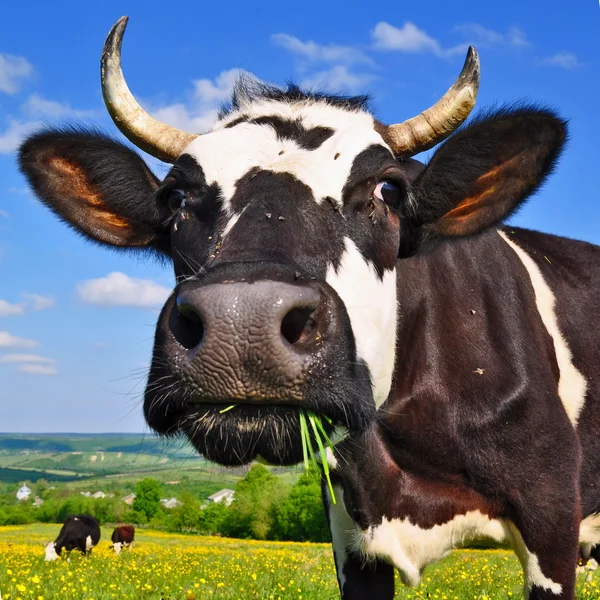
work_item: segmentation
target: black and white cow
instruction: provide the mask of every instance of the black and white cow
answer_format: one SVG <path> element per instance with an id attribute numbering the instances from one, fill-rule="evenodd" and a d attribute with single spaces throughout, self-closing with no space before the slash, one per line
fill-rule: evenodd
<path id="1" fill-rule="evenodd" d="M 74 515 L 67 518 L 62 527 L 56 540 L 48 544 L 45 549 L 45 561 L 51 561 L 55 560 L 60 556 L 63 549 L 69 553 L 75 549 L 80 550 L 84 555 L 91 551 L 93 547 L 97 545 L 100 539 L 101 534 L 98 521 L 93 516 L 83 515 Z"/>
<path id="2" fill-rule="evenodd" d="M 115 528 L 111 536 L 112 547 L 118 556 L 123 549 L 126 548 L 132 549 L 135 543 L 135 528 L 131 525 L 122 525 Z"/>
<path id="3" fill-rule="evenodd" d="M 343 599 L 393 597 L 395 567 L 407 584 L 417 585 L 423 568 L 461 544 L 484 536 L 511 542 L 523 565 L 526 593 L 531 598 L 573 599 L 578 544 L 600 542 L 599 396 L 600 376 L 600 249 L 590 244 L 498 225 L 536 191 L 553 168 L 566 139 L 566 124 L 550 110 L 519 106 L 481 116 L 449 137 L 425 167 L 408 158 L 447 137 L 469 115 L 478 88 L 479 62 L 473 49 L 458 80 L 440 101 L 416 118 L 386 127 L 371 116 L 364 98 L 329 97 L 241 82 L 211 132 L 196 136 L 159 123 L 141 109 L 128 89 L 119 66 L 125 18 L 111 30 L 102 56 L 104 100 L 119 129 L 140 148 L 174 165 L 160 182 L 134 151 L 100 134 L 73 129 L 51 130 L 31 136 L 20 149 L 20 165 L 38 196 L 71 227 L 103 245 L 151 250 L 173 261 L 177 283 L 159 318 L 144 408 L 147 421 L 160 434 L 184 433 L 207 458 L 227 465 L 244 464 L 259 456 L 273 463 L 288 464 L 302 460 L 299 412 L 303 408 L 328 417 L 341 440 L 326 458 L 332 467 L 336 502 L 323 490 Z"/>

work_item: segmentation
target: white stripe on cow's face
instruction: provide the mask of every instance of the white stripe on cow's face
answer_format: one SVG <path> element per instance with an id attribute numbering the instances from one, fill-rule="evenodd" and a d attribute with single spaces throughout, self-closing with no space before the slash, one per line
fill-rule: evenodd
<path id="1" fill-rule="evenodd" d="M 86 550 L 88 551 L 92 549 L 93 545 L 92 539 L 90 535 L 89 534 L 86 538 Z"/>
<path id="2" fill-rule="evenodd" d="M 192 156 L 203 170 L 207 183 L 218 185 L 222 192 L 224 210 L 228 216 L 232 216 L 231 201 L 237 181 L 252 168 L 290 174 L 310 188 L 317 202 L 322 202 L 324 198 L 331 198 L 342 206 L 342 191 L 349 177 L 355 158 L 368 147 L 376 144 L 389 148 L 374 128 L 373 116 L 363 111 L 353 111 L 321 103 L 289 103 L 260 101 L 230 115 L 215 126 L 212 132 L 199 136 L 190 143 L 183 153 Z M 279 139 L 273 127 L 266 124 L 240 123 L 228 129 L 223 127 L 242 115 L 248 118 L 272 116 L 290 119 L 299 119 L 306 128 L 325 127 L 333 129 L 334 133 L 317 148 L 311 150 L 303 149 L 294 141 L 287 139 Z"/>
<path id="3" fill-rule="evenodd" d="M 113 547 L 116 554 L 119 555 L 121 551 L 122 547 L 122 543 L 118 542 L 117 542 L 113 544 Z"/>
<path id="4" fill-rule="evenodd" d="M 342 299 L 349 316 L 356 344 L 357 358 L 364 360 L 370 372 L 375 403 L 377 407 L 381 406 L 389 394 L 391 387 L 395 357 L 397 311 L 396 286 L 396 270 L 385 271 L 382 280 L 378 275 L 371 262 L 365 259 L 351 238 L 345 238 L 345 251 L 337 270 L 331 265 L 328 270 L 326 280 Z"/>
<path id="5" fill-rule="evenodd" d="M 558 393 L 567 414 L 573 425 L 577 424 L 580 412 L 584 405 L 587 387 L 587 381 L 574 365 L 570 349 L 559 328 L 555 308 L 556 299 L 534 260 L 521 248 L 506 236 L 504 232 L 498 230 L 499 234 L 516 253 L 528 272 L 535 295 L 536 305 L 542 321 L 553 341 L 556 358 L 560 374 L 558 385 Z"/>
<path id="6" fill-rule="evenodd" d="M 45 560 L 48 561 L 52 561 L 57 559 L 58 558 L 58 554 L 56 553 L 55 546 L 55 542 L 51 542 L 45 546 Z"/>

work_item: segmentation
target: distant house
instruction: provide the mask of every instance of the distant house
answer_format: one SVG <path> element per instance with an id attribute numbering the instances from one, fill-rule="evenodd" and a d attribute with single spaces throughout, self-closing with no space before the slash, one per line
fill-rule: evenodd
<path id="1" fill-rule="evenodd" d="M 131 493 L 124 497 L 123 500 L 127 505 L 132 505 L 134 500 L 136 497 L 137 496 L 133 493 Z"/>
<path id="2" fill-rule="evenodd" d="M 80 492 L 81 495 L 86 497 L 90 497 L 91 496 L 91 492 L 87 491 L 84 491 Z"/>
<path id="3" fill-rule="evenodd" d="M 228 489 L 223 489 L 208 497 L 207 500 L 214 503 L 219 503 L 223 502 L 227 507 L 233 502 L 235 493 L 234 490 Z"/>
<path id="4" fill-rule="evenodd" d="M 39 508 L 44 502 L 45 501 L 38 496 L 35 496 L 35 498 L 32 504 L 33 504 L 34 507 Z"/>
<path id="5" fill-rule="evenodd" d="M 27 485 L 23 485 L 17 492 L 16 494 L 17 500 L 21 501 L 24 500 L 28 500 L 31 494 L 31 490 Z"/>
<path id="6" fill-rule="evenodd" d="M 101 491 L 97 491 L 90 496 L 93 498 L 106 498 L 107 495 L 103 492 Z"/>
<path id="7" fill-rule="evenodd" d="M 172 498 L 166 499 L 161 499 L 160 502 L 162 506 L 168 509 L 176 508 L 177 507 L 181 505 L 182 503 L 175 498 L 174 497 Z"/>

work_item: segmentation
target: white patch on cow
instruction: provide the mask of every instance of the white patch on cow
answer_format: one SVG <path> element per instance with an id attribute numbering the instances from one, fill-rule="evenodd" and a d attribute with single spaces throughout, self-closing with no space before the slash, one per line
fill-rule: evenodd
<path id="1" fill-rule="evenodd" d="M 588 516 L 581 521 L 580 526 L 579 540 L 581 544 L 586 544 L 595 545 L 600 543 L 600 513 L 595 513 Z"/>
<path id="2" fill-rule="evenodd" d="M 45 550 L 45 560 L 48 561 L 52 561 L 57 559 L 58 558 L 58 554 L 56 553 L 55 544 L 54 542 L 51 542 L 46 545 Z"/>
<path id="3" fill-rule="evenodd" d="M 536 305 L 542 321 L 553 341 L 556 358 L 560 374 L 558 386 L 558 393 L 567 414 L 574 427 L 577 423 L 578 418 L 585 401 L 587 386 L 587 381 L 577 368 L 573 365 L 571 351 L 559 328 L 555 308 L 556 299 L 534 260 L 502 231 L 497 232 L 515 252 L 527 270 L 535 293 Z"/>
<path id="4" fill-rule="evenodd" d="M 453 548 L 461 546 L 475 539 L 488 538 L 501 542 L 507 539 L 508 535 L 505 524 L 502 520 L 491 518 L 477 510 L 456 516 L 448 522 L 428 528 L 422 528 L 412 523 L 409 518 L 397 519 L 383 519 L 381 524 L 370 528 L 360 533 L 359 550 L 368 557 L 379 557 L 386 558 L 399 570 L 402 581 L 408 585 L 415 586 L 420 582 L 422 568 L 446 556 Z"/>
<path id="5" fill-rule="evenodd" d="M 321 202 L 326 198 L 333 198 L 341 207 L 343 189 L 347 181 L 356 156 L 371 145 L 377 144 L 389 148 L 374 128 L 373 118 L 368 112 L 348 110 L 321 102 L 293 102 L 257 101 L 241 108 L 216 124 L 212 132 L 196 137 L 183 152 L 193 157 L 203 170 L 208 183 L 220 185 L 223 197 L 223 207 L 229 217 L 233 216 L 231 202 L 238 180 L 253 168 L 281 173 L 289 173 L 310 188 L 316 201 Z M 322 126 L 334 129 L 334 134 L 317 149 L 307 150 L 300 147 L 292 140 L 278 138 L 274 129 L 270 125 L 242 122 L 226 130 L 226 125 L 242 115 L 251 118 L 266 116 L 275 116 L 287 119 L 299 119 L 306 128 Z M 227 231 L 234 225 L 230 222 Z"/>
<path id="6" fill-rule="evenodd" d="M 113 548 L 116 554 L 119 555 L 121 551 L 122 547 L 122 543 L 118 542 L 117 542 L 113 544 Z"/>
<path id="7" fill-rule="evenodd" d="M 86 551 L 88 551 L 92 549 L 93 548 L 93 544 L 92 539 L 90 535 L 89 534 L 86 538 Z"/>
<path id="8" fill-rule="evenodd" d="M 541 569 L 537 555 L 529 550 L 525 544 L 520 533 L 514 525 L 509 522 L 508 529 L 513 547 L 521 563 L 524 572 L 525 584 L 524 594 L 525 598 L 529 598 L 529 592 L 534 586 L 548 591 L 559 596 L 562 592 L 562 585 L 552 580 L 544 575 Z"/>
<path id="9" fill-rule="evenodd" d="M 345 577 L 343 571 L 344 565 L 348 556 L 348 549 L 356 546 L 357 526 L 348 513 L 345 507 L 344 498 L 344 492 L 342 487 L 334 484 L 333 488 L 336 499 L 336 504 L 333 504 L 328 488 L 325 492 L 328 499 L 329 523 L 332 539 L 332 543 L 335 555 L 335 559 L 338 582 L 342 591 L 345 583 Z"/>
<path id="10" fill-rule="evenodd" d="M 73 517 L 74 522 L 75 521 L 79 521 L 79 518 L 75 517 Z"/>
<path id="11" fill-rule="evenodd" d="M 356 344 L 357 357 L 365 361 L 370 373 L 376 407 L 381 406 L 390 392 L 395 358 L 397 308 L 396 289 L 396 270 L 385 271 L 383 279 L 380 279 L 372 263 L 365 258 L 351 239 L 345 237 L 345 251 L 342 256 L 339 268 L 329 267 L 326 276 L 327 283 L 338 293 L 344 304 L 349 316 Z"/>

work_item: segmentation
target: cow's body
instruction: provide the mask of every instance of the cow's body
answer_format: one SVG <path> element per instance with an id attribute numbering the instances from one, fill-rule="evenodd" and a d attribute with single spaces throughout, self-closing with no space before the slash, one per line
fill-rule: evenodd
<path id="1" fill-rule="evenodd" d="M 600 248 L 593 245 L 515 228 L 507 228 L 454 244 L 448 244 L 425 256 L 401 261 L 398 266 L 399 325 L 394 387 L 374 426 L 359 442 L 354 438 L 336 447 L 334 465 L 346 507 L 329 505 L 334 540 L 347 540 L 335 551 L 341 586 L 348 586 L 344 598 L 359 598 L 373 576 L 369 566 L 362 570 L 362 553 L 392 562 L 408 583 L 417 584 L 422 568 L 447 553 L 451 548 L 481 537 L 512 543 L 524 564 L 528 587 L 538 586 L 558 593 L 559 587 L 549 574 L 572 569 L 576 559 L 573 541 L 579 534 L 579 480 L 583 518 L 592 516 L 600 507 L 599 471 L 593 459 L 598 453 L 600 363 L 591 351 L 600 341 L 600 321 L 589 318 L 597 313 L 600 288 Z M 581 530 L 585 541 L 599 541 L 587 520 Z M 393 572 L 380 564 L 378 581 L 392 577 Z M 360 549 L 354 559 L 344 548 Z M 526 551 L 518 536 L 525 538 Z M 390 578 L 386 589 L 394 589 Z"/>
<path id="2" fill-rule="evenodd" d="M 60 556 L 63 549 L 69 553 L 75 549 L 81 551 L 84 555 L 90 552 L 99 542 L 101 533 L 98 521 L 93 517 L 86 515 L 74 515 L 68 517 L 62 527 L 56 540 L 50 543 L 46 547 L 46 561 L 54 560 Z"/>
<path id="3" fill-rule="evenodd" d="M 148 116 L 129 92 L 120 67 L 120 46 L 127 19 L 121 19 L 109 33 L 102 58 L 103 94 L 115 123 L 135 145 L 174 165 L 161 182 L 129 148 L 95 132 L 67 129 L 46 131 L 31 136 L 20 149 L 20 165 L 38 195 L 55 213 L 87 238 L 106 245 L 155 251 L 172 260 L 177 284 L 159 316 L 144 406 L 147 423 L 161 434 L 183 433 L 205 457 L 227 465 L 246 464 L 258 456 L 272 463 L 293 464 L 303 460 L 302 417 L 314 413 L 326 433 L 341 432 L 341 440 L 329 457 L 337 503 L 325 493 L 343 599 L 391 599 L 395 565 L 407 583 L 417 583 L 422 568 L 463 542 L 483 536 L 512 543 L 522 563 L 530 599 L 573 600 L 578 545 L 598 543 L 599 472 L 594 463 L 600 445 L 598 293 L 600 289 L 600 250 L 592 245 L 521 230 L 496 228 L 538 189 L 553 168 L 566 140 L 566 124 L 550 110 L 523 105 L 483 115 L 451 136 L 422 168 L 408 158 L 438 143 L 464 120 L 473 106 L 479 79 L 478 55 L 471 49 L 459 78 L 437 104 L 404 123 L 385 126 L 370 113 L 365 98 L 333 97 L 241 81 L 212 130 L 202 136 L 174 129 Z"/>
<path id="4" fill-rule="evenodd" d="M 116 554 L 120 554 L 121 550 L 125 548 L 133 548 L 135 541 L 135 528 L 131 525 L 122 525 L 115 528 L 111 536 L 111 540 L 113 548 Z"/>

